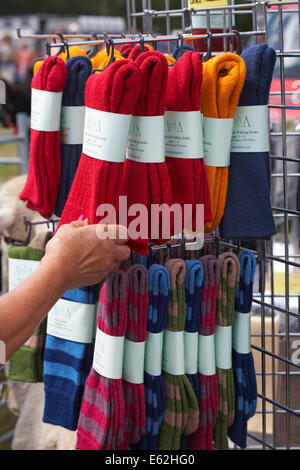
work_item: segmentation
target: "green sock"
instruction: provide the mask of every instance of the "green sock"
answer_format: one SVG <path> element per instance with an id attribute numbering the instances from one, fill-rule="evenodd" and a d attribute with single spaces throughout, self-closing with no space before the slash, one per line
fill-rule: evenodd
<path id="1" fill-rule="evenodd" d="M 239 282 L 240 274 L 240 266 L 238 258 L 233 253 L 224 253 L 219 257 L 220 275 L 220 280 L 217 299 L 216 325 L 223 326 L 232 326 L 235 309 L 235 297 Z M 217 367 L 218 386 L 219 398 L 219 411 L 214 431 L 215 448 L 224 450 L 228 449 L 228 428 L 232 425 L 234 418 L 235 397 L 234 390 L 234 380 L 232 368 L 228 369 L 221 369 Z"/>
<path id="2" fill-rule="evenodd" d="M 39 382 L 43 382 L 43 355 L 46 333 L 47 320 L 45 318 L 35 330 L 33 334 L 9 360 L 8 377 L 11 380 L 34 383 Z M 28 246 L 13 246 L 9 248 L 8 257 L 16 259 L 39 261 L 43 258 L 46 244 L 50 237 L 50 232 L 44 232 L 37 235 Z"/>
<path id="3" fill-rule="evenodd" d="M 197 430 L 199 422 L 199 409 L 198 402 L 192 387 L 186 375 L 173 375 L 163 370 L 163 375 L 165 383 L 167 399 L 167 404 L 164 418 L 160 429 L 158 447 L 159 450 L 180 450 L 180 443 L 182 434 L 191 434 Z M 171 280 L 171 295 L 166 329 L 175 332 L 184 331 L 185 319 L 185 279 L 186 269 L 184 261 L 180 259 L 168 259 L 165 265 L 170 274 Z"/>

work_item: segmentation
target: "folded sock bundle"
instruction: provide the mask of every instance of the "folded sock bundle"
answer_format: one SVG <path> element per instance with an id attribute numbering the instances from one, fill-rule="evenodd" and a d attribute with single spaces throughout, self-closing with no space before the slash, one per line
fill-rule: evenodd
<path id="1" fill-rule="evenodd" d="M 188 444 L 190 450 L 214 450 L 213 437 L 213 428 L 215 425 L 218 413 L 218 383 L 215 370 L 211 370 L 209 375 L 203 374 L 204 370 L 198 373 L 200 387 L 199 400 L 199 426 L 196 432 L 189 437 Z M 218 261 L 214 255 L 206 255 L 200 258 L 203 265 L 204 274 L 202 287 L 201 308 L 200 324 L 198 330 L 200 335 L 207 337 L 213 335 L 215 331 L 216 302 L 219 283 L 219 266 Z"/>
<path id="2" fill-rule="evenodd" d="M 158 446 L 159 450 L 176 450 L 180 449 L 180 443 L 181 435 L 187 435 L 191 434 L 198 428 L 199 420 L 199 411 L 197 399 L 192 386 L 184 371 L 184 359 L 183 362 L 183 370 L 174 370 L 170 364 L 173 353 L 171 350 L 166 356 L 167 348 L 166 340 L 164 344 L 163 375 L 165 383 L 166 397 L 166 408 L 163 421 L 160 429 Z M 185 278 L 186 270 L 184 261 L 179 259 L 169 259 L 166 263 L 166 267 L 170 273 L 171 283 L 171 293 L 169 305 L 168 318 L 164 334 L 172 338 L 172 334 L 177 334 L 178 342 L 180 339 L 178 333 L 182 332 L 182 350 L 183 348 L 183 334 L 185 322 Z M 179 350 L 180 345 L 176 343 L 176 348 L 177 354 L 184 356 L 184 351 Z M 174 366 L 178 369 L 178 363 Z"/>
<path id="3" fill-rule="evenodd" d="M 250 151 L 246 149 L 240 152 L 231 152 L 231 157 L 228 180 L 228 191 L 224 215 L 221 226 L 221 233 L 224 238 L 236 239 L 270 239 L 276 232 L 270 200 L 270 164 L 269 151 Z M 244 50 L 241 56 L 245 62 L 247 68 L 245 83 L 239 99 L 239 107 L 247 106 L 251 112 L 251 106 L 267 106 L 273 71 L 276 59 L 275 49 L 269 47 L 265 44 L 259 44 Z M 250 119 L 249 125 L 253 126 L 252 120 L 260 118 L 255 110 L 255 115 Z M 265 141 L 268 142 L 269 134 L 265 134 Z"/>
<path id="4" fill-rule="evenodd" d="M 256 263 L 254 255 L 249 250 L 242 250 L 238 256 L 241 270 L 239 287 L 236 294 L 235 304 L 236 310 L 234 324 L 235 330 L 232 353 L 232 366 L 234 375 L 235 391 L 235 417 L 233 425 L 229 428 L 228 435 L 233 442 L 242 448 L 247 446 L 247 420 L 254 415 L 256 410 L 257 396 L 257 390 L 256 379 L 253 356 L 250 347 L 250 314 L 252 303 L 253 285 Z M 235 324 L 238 315 L 242 317 L 241 320 L 248 322 L 248 329 L 239 329 L 239 326 Z"/>
<path id="5" fill-rule="evenodd" d="M 76 220 L 81 214 L 85 214 L 90 223 L 97 223 L 101 218 L 96 214 L 98 206 L 102 204 L 111 204 L 118 215 L 119 197 L 122 185 L 123 169 L 123 162 L 114 162 L 92 157 L 82 153 L 72 186 L 60 221 L 60 225 Z M 90 108 L 115 114 L 128 115 L 132 114 L 140 91 L 141 79 L 140 71 L 135 63 L 130 63 L 126 60 L 120 60 L 115 62 L 102 72 L 91 75 L 87 81 L 85 95 L 85 105 Z"/>
<path id="6" fill-rule="evenodd" d="M 182 229 L 185 228 L 184 221 L 184 208 L 188 203 L 192 208 L 192 219 L 189 223 L 189 230 L 203 229 L 201 225 L 203 220 L 196 220 L 197 210 L 200 204 L 204 205 L 204 222 L 210 222 L 212 219 L 209 189 L 203 155 L 203 148 L 199 148 L 200 157 L 196 158 L 191 154 L 188 158 L 169 156 L 166 152 L 166 162 L 169 172 L 171 181 L 173 196 L 173 202 L 179 204 L 182 209 Z M 174 66 L 170 67 L 169 66 L 166 111 L 183 112 L 188 114 L 190 112 L 199 112 L 199 123 L 200 121 L 200 93 L 202 78 L 202 62 L 200 53 L 189 51 L 180 57 Z M 184 129 L 185 134 L 188 131 Z"/>
<path id="7" fill-rule="evenodd" d="M 59 425 L 70 430 L 76 430 L 78 423 L 79 414 L 84 390 L 84 385 L 92 365 L 94 342 L 86 343 L 68 340 L 47 333 L 46 340 L 44 358 L 44 378 L 45 400 L 43 417 L 43 421 L 50 424 Z M 89 305 L 96 305 L 97 287 L 91 286 L 67 291 L 62 298 L 69 301 Z"/>
<path id="8" fill-rule="evenodd" d="M 204 117 L 226 119 L 234 117 L 239 98 L 244 82 L 246 70 L 244 60 L 236 54 L 226 53 L 221 55 L 214 57 L 203 64 L 203 76 L 201 94 L 201 111 Z M 211 166 L 206 163 L 206 168 L 210 193 L 212 216 L 212 222 L 205 224 L 205 232 L 210 233 L 218 226 L 223 216 L 226 199 L 228 179 L 228 166 Z"/>
<path id="9" fill-rule="evenodd" d="M 234 419 L 235 407 L 234 381 L 233 372 L 229 358 L 221 357 L 222 364 L 218 363 L 218 356 L 216 360 L 218 383 L 219 407 L 219 412 L 216 424 L 214 430 L 215 447 L 218 449 L 228 449 L 228 428 L 232 426 Z M 238 286 L 240 275 L 240 266 L 238 258 L 232 253 L 224 253 L 219 256 L 220 276 L 220 280 L 217 298 L 217 302 L 216 323 L 217 327 L 231 327 L 233 322 L 235 309 L 235 298 Z M 221 351 L 223 350 L 217 345 L 216 347 Z"/>
<path id="10" fill-rule="evenodd" d="M 86 82 L 92 71 L 92 65 L 90 59 L 84 56 L 76 56 L 66 61 L 67 73 L 67 77 L 62 100 L 62 106 L 66 106 L 74 108 L 74 112 L 76 112 L 76 107 L 84 107 L 84 95 Z M 61 137 L 61 174 L 60 185 L 55 207 L 55 214 L 60 217 L 67 199 L 76 171 L 82 151 L 82 144 L 78 144 L 68 143 L 63 134 Z"/>
<path id="11" fill-rule="evenodd" d="M 9 360 L 8 379 L 26 382 L 43 382 L 43 359 L 46 333 L 47 319 L 45 318 L 36 328 L 32 335 L 19 350 L 14 353 Z M 9 247 L 8 257 L 14 259 L 39 261 L 43 258 L 46 244 L 52 234 L 49 232 L 42 232 L 34 237 L 29 245 L 20 247 L 14 246 Z"/>
<path id="12" fill-rule="evenodd" d="M 163 418 L 166 404 L 164 380 L 161 371 L 152 369 L 150 370 L 145 370 L 144 378 L 146 409 L 146 434 L 137 445 L 132 447 L 137 450 L 157 450 L 158 446 L 158 434 Z M 150 266 L 148 273 L 149 279 L 149 300 L 147 326 L 147 334 L 153 335 L 162 333 L 166 325 L 168 314 L 168 309 L 170 294 L 170 275 L 168 270 L 163 266 L 156 264 Z M 150 359 L 155 360 L 152 356 Z"/>
<path id="13" fill-rule="evenodd" d="M 146 213 L 139 217 L 141 227 L 140 232 L 140 237 L 136 239 L 129 236 L 129 245 L 131 249 L 140 254 L 147 255 L 149 251 L 148 243 L 151 238 L 151 230 L 152 226 L 151 221 L 155 217 L 151 217 L 151 204 L 159 206 L 166 204 L 170 207 L 172 204 L 172 194 L 170 178 L 165 161 L 155 162 L 137 161 L 130 159 L 128 154 L 124 167 L 124 176 L 123 193 L 127 198 L 127 203 L 129 207 L 135 204 L 141 204 L 147 209 L 148 217 Z M 139 97 L 133 114 L 136 116 L 142 116 L 147 118 L 148 126 L 150 116 L 155 118 L 162 117 L 165 111 L 168 69 L 167 61 L 163 54 L 157 51 L 148 51 L 139 55 L 135 61 L 141 72 L 142 76 L 142 83 L 141 92 Z M 162 221 L 163 221 L 161 212 L 153 222 L 157 228 L 156 233 L 152 238 L 153 243 L 159 244 L 164 242 L 161 235 Z M 132 222 L 133 217 L 128 217 L 128 224 Z M 170 218 L 171 231 L 172 233 L 172 216 Z M 133 182 L 138 182 L 138 184 L 133 184 Z"/>
<path id="14" fill-rule="evenodd" d="M 116 379 L 112 379 L 101 375 L 92 367 L 91 371 L 86 381 L 84 393 L 78 425 L 76 450 L 105 450 L 116 449 L 124 441 L 125 409 L 125 402 L 122 384 L 122 378 Z M 108 274 L 101 290 L 98 309 L 97 322 L 98 329 L 108 335 L 116 337 L 124 337 L 126 332 L 127 324 L 128 289 L 128 277 L 125 271 L 117 270 Z"/>
<path id="15" fill-rule="evenodd" d="M 152 49 L 152 47 L 148 44 L 144 44 L 144 48 L 143 50 L 139 44 L 137 45 L 136 45 L 130 50 L 128 55 L 128 59 L 133 61 L 137 59 L 137 57 L 141 55 L 144 52 L 153 50 Z"/>
<path id="16" fill-rule="evenodd" d="M 48 218 L 52 216 L 59 188 L 61 168 L 60 130 L 52 131 L 45 131 L 37 130 L 32 128 L 30 142 L 30 156 L 28 173 L 25 185 L 20 195 L 20 199 L 26 202 L 28 208 L 39 212 L 43 217 Z M 57 57 L 47 57 L 31 81 L 31 88 L 45 92 L 59 93 L 63 91 L 65 85 L 67 73 L 65 64 L 63 60 Z M 50 111 L 44 107 L 43 113 Z"/>
<path id="17" fill-rule="evenodd" d="M 125 339 L 131 342 L 142 343 L 146 341 L 148 306 L 148 270 L 142 265 L 135 264 L 128 268 L 127 272 L 129 283 L 128 306 L 128 318 Z M 144 383 L 132 383 L 123 373 L 123 389 L 125 400 L 125 425 L 124 440 L 118 450 L 129 450 L 129 444 L 138 443 L 146 432 L 145 392 L 144 387 Z"/>
<path id="18" fill-rule="evenodd" d="M 185 333 L 195 333 L 197 338 L 200 327 L 202 285 L 204 274 L 203 265 L 201 261 L 197 260 L 186 260 L 185 263 L 186 269 L 185 292 L 186 315 L 185 320 L 185 325 L 184 329 Z M 195 370 L 193 371 L 194 364 L 187 365 L 192 369 L 186 369 L 186 374 L 193 388 L 197 401 L 199 401 L 200 393 L 200 386 L 197 368 L 197 356 L 195 356 Z M 182 436 L 181 441 L 181 449 L 187 449 L 189 436 Z M 186 335 L 186 340 L 190 341 L 189 335 Z"/>

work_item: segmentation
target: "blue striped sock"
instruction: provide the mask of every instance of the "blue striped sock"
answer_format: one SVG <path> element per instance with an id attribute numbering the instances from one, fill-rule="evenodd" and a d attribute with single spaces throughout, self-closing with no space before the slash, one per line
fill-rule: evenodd
<path id="1" fill-rule="evenodd" d="M 154 376 L 145 372 L 145 379 L 144 383 L 145 387 L 146 405 L 146 434 L 137 445 L 131 447 L 132 449 L 139 450 L 157 450 L 158 446 L 158 436 L 160 427 L 163 419 L 166 403 L 163 375 L 158 376 Z M 167 319 L 171 285 L 169 272 L 165 267 L 154 263 L 149 269 L 149 300 L 148 315 L 147 330 L 152 333 L 158 333 L 164 330 Z"/>
<path id="2" fill-rule="evenodd" d="M 80 343 L 63 339 L 47 334 L 44 356 L 44 377 L 45 401 L 43 419 L 44 422 L 64 427 L 71 430 L 76 430 L 79 417 L 80 408 L 84 390 L 84 385 L 92 364 L 94 343 Z M 97 290 L 95 286 L 78 289 L 66 292 L 63 297 L 64 299 L 82 303 L 91 304 L 96 303 L 96 298 Z"/>

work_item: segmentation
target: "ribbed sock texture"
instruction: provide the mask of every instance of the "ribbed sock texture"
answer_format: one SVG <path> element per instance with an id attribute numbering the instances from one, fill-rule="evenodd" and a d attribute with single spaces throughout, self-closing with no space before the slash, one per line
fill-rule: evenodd
<path id="1" fill-rule="evenodd" d="M 238 286 L 240 275 L 240 266 L 238 258 L 232 253 L 222 253 L 218 260 L 220 268 L 220 281 L 217 298 L 217 304 L 216 325 L 223 326 L 232 326 L 235 309 L 235 298 Z M 234 420 L 235 410 L 234 378 L 232 368 L 228 369 L 222 369 L 217 367 L 219 406 L 219 413 L 214 431 L 215 447 L 218 449 L 228 449 L 228 428 L 232 426 Z"/>
<path id="2" fill-rule="evenodd" d="M 46 334 L 47 318 L 44 318 L 36 328 L 32 336 L 26 341 L 24 345 L 12 355 L 9 361 L 8 379 L 18 381 L 35 383 L 36 382 L 43 382 L 43 358 Z M 15 246 L 10 246 L 7 257 L 17 259 L 39 261 L 43 258 L 45 251 L 45 246 L 51 235 L 51 232 L 44 232 L 37 235 L 28 246 L 23 246 L 19 247 Z"/>
<path id="3" fill-rule="evenodd" d="M 92 64 L 89 58 L 84 56 L 77 56 L 72 58 L 71 58 L 66 62 L 67 72 L 67 77 L 62 100 L 62 106 L 69 106 L 73 107 L 80 106 L 84 106 L 84 95 L 86 82 L 92 71 Z M 61 172 L 60 185 L 54 211 L 56 216 L 60 217 L 67 199 L 76 171 L 82 151 L 82 145 L 78 144 L 71 144 L 61 143 Z"/>
<path id="4" fill-rule="evenodd" d="M 102 204 L 112 204 L 118 216 L 119 198 L 122 189 L 123 167 L 124 163 L 106 161 L 90 157 L 82 153 L 72 186 L 59 225 L 77 220 L 80 215 L 85 214 L 90 223 L 98 223 L 102 218 L 96 214 L 98 206 Z M 137 65 L 126 60 L 117 60 L 102 72 L 93 74 L 89 78 L 86 85 L 85 98 L 85 105 L 94 109 L 119 114 L 132 114 L 139 95 L 141 80 L 141 75 Z"/>
<path id="5" fill-rule="evenodd" d="M 53 214 L 59 188 L 61 172 L 61 154 L 60 131 L 47 132 L 31 129 L 29 166 L 27 178 L 24 188 L 20 195 L 20 199 L 26 202 L 27 208 L 37 211 L 45 218 L 50 218 Z M 41 65 L 36 74 L 32 79 L 31 88 L 51 92 L 62 92 L 65 85 L 67 73 L 64 61 L 58 57 L 48 57 Z"/>
<path id="6" fill-rule="evenodd" d="M 270 161 L 269 152 L 247 152 L 239 153 L 231 152 L 231 159 L 228 180 L 228 191 L 224 215 L 221 226 L 222 237 L 232 239 L 270 239 L 276 232 L 270 200 Z M 241 56 L 246 63 L 246 77 L 244 86 L 239 99 L 239 106 L 248 106 L 267 105 L 274 67 L 276 59 L 275 49 L 269 47 L 265 44 L 259 44 L 244 50 Z"/>
<path id="7" fill-rule="evenodd" d="M 130 238 L 128 244 L 132 250 L 143 255 L 147 255 L 149 251 L 148 243 L 151 238 L 151 204 L 156 204 L 160 206 L 164 203 L 170 207 L 172 204 L 172 192 L 170 179 L 166 163 L 149 163 L 133 161 L 127 158 L 125 162 L 124 175 L 123 193 L 127 198 L 128 207 L 135 204 L 142 204 L 148 209 L 148 217 L 147 221 L 143 216 L 140 217 L 141 223 L 144 227 L 148 227 L 148 237 L 141 231 L 141 238 L 135 239 Z M 168 70 L 167 60 L 162 53 L 155 51 L 148 51 L 139 55 L 136 59 L 134 63 L 138 65 L 142 75 L 142 83 L 141 92 L 133 114 L 137 116 L 161 116 L 165 113 Z M 154 244 L 160 244 L 164 242 L 162 238 L 162 214 L 160 214 L 157 221 L 158 233 L 153 235 L 152 240 Z M 128 216 L 128 224 L 130 224 L 135 217 Z M 173 228 L 172 213 L 170 218 L 171 232 Z"/>
<path id="8" fill-rule="evenodd" d="M 201 93 L 201 111 L 205 117 L 226 119 L 227 118 L 233 118 L 244 82 L 246 71 L 245 62 L 236 54 L 227 53 L 214 57 L 203 64 L 203 77 Z M 206 166 L 210 195 L 212 215 L 212 222 L 205 224 L 205 232 L 210 234 L 219 224 L 223 216 L 226 199 L 228 180 L 228 167 L 224 167 Z M 225 75 L 220 73 L 221 70 L 228 69 Z"/>
<path id="9" fill-rule="evenodd" d="M 203 230 L 201 218 L 196 219 L 197 210 L 197 206 L 201 204 L 204 205 L 204 221 L 209 223 L 212 219 L 210 197 L 204 158 L 180 158 L 168 157 L 166 154 L 166 162 L 170 176 L 173 195 L 173 202 L 179 204 L 182 209 L 182 223 L 181 227 L 191 230 Z M 200 53 L 189 51 L 180 57 L 174 66 L 169 67 L 166 110 L 171 111 L 189 112 L 190 111 L 200 111 L 200 94 L 202 79 L 202 62 Z M 192 216 L 190 221 L 184 220 L 184 204 L 192 204 Z M 184 226 L 185 222 L 190 226 Z"/>
<path id="10" fill-rule="evenodd" d="M 92 368 L 85 385 L 84 395 L 82 403 L 78 425 L 76 450 L 109 450 L 116 449 L 124 440 L 125 410 L 125 402 L 122 384 L 122 379 L 111 379 L 100 375 Z M 117 270 L 107 275 L 106 280 L 101 289 L 98 309 L 97 322 L 98 328 L 108 335 L 117 336 L 125 336 L 127 325 L 128 287 L 128 277 L 125 271 Z"/>

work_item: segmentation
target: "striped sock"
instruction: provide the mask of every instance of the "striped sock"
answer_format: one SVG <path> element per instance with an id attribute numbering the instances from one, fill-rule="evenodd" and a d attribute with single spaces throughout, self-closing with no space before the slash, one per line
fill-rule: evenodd
<path id="1" fill-rule="evenodd" d="M 148 271 L 144 266 L 137 264 L 133 264 L 127 271 L 129 282 L 128 309 L 128 317 L 126 334 L 125 336 L 127 340 L 135 342 L 146 342 L 148 303 Z M 123 390 L 125 398 L 125 431 L 124 440 L 119 449 L 124 450 L 129 449 L 129 443 L 138 443 L 145 433 L 146 429 L 145 394 L 144 387 L 144 383 L 132 383 L 127 380 L 123 379 Z"/>
<path id="2" fill-rule="evenodd" d="M 159 450 L 179 450 L 181 435 L 188 435 L 192 433 L 197 429 L 199 422 L 199 411 L 197 399 L 190 382 L 185 374 L 179 375 L 174 375 L 167 372 L 163 371 L 166 393 L 166 409 L 159 435 Z M 177 332 L 184 331 L 185 317 L 185 281 L 186 269 L 184 261 L 180 259 L 169 259 L 166 263 L 166 267 L 170 273 L 171 281 L 171 297 L 169 305 L 168 318 L 166 326 L 166 330 Z"/>
<path id="3" fill-rule="evenodd" d="M 99 374 L 92 368 L 85 385 L 84 395 L 82 403 L 78 425 L 76 450 L 106 450 L 115 449 L 124 441 L 125 407 L 125 403 L 122 385 L 122 379 L 110 379 Z M 108 274 L 101 290 L 98 311 L 97 322 L 98 328 L 108 335 L 121 337 L 125 336 L 127 324 L 128 289 L 128 277 L 125 271 L 117 270 Z"/>
<path id="4" fill-rule="evenodd" d="M 70 430 L 76 430 L 79 416 L 80 408 L 84 390 L 85 381 L 90 371 L 92 363 L 94 343 L 81 343 L 64 339 L 47 334 L 45 347 L 44 362 L 45 401 L 44 408 L 43 421 L 50 424 L 59 425 Z M 66 300 L 92 305 L 96 303 L 97 286 L 93 286 L 67 291 L 62 298 Z"/>
<path id="5" fill-rule="evenodd" d="M 32 383 L 43 382 L 43 359 L 46 334 L 47 318 L 45 318 L 37 327 L 32 335 L 19 350 L 12 355 L 9 362 L 8 379 L 13 380 Z M 21 259 L 26 260 L 39 261 L 43 258 L 46 244 L 51 236 L 51 232 L 42 232 L 35 237 L 28 246 L 10 246 L 8 253 L 8 257 L 14 259 Z"/>
<path id="6" fill-rule="evenodd" d="M 233 253 L 224 253 L 219 257 L 220 275 L 220 281 L 217 299 L 217 307 L 216 324 L 220 326 L 232 326 L 235 308 L 235 298 L 238 286 L 240 275 L 240 266 L 238 258 Z M 234 384 L 233 372 L 232 368 L 226 369 L 219 368 L 217 363 L 218 390 L 219 396 L 219 413 L 214 431 L 215 447 L 218 449 L 228 449 L 228 428 L 232 426 L 234 419 L 234 407 L 235 403 Z"/>
<path id="7" fill-rule="evenodd" d="M 136 450 L 157 450 L 158 446 L 158 435 L 165 411 L 166 404 L 164 380 L 162 374 L 157 375 L 153 375 L 145 371 L 144 376 L 146 411 L 146 434 L 137 445 L 131 447 Z M 150 266 L 148 273 L 149 279 L 149 299 L 147 325 L 147 332 L 157 334 L 163 331 L 167 321 L 169 300 L 170 296 L 170 276 L 168 270 L 163 266 L 156 264 Z"/>
<path id="8" fill-rule="evenodd" d="M 189 449 L 198 450 L 210 450 L 214 449 L 213 438 L 213 428 L 215 424 L 218 412 L 218 386 L 216 374 L 206 375 L 199 373 L 200 392 L 199 397 L 200 420 L 199 427 L 195 433 L 189 437 Z M 217 259 L 214 255 L 206 255 L 201 258 L 204 271 L 202 290 L 201 315 L 200 320 L 199 333 L 203 336 L 209 336 L 214 334 L 215 328 L 216 300 L 219 281 L 219 267 Z"/>

